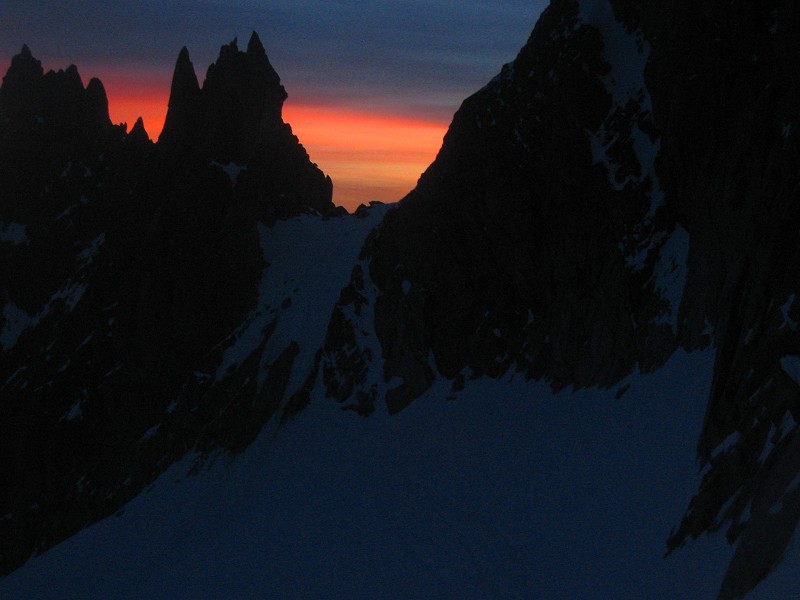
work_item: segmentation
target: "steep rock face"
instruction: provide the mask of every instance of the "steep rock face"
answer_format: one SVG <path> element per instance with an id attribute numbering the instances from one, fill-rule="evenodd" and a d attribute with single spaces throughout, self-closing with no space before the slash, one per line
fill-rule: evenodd
<path id="1" fill-rule="evenodd" d="M 121 455 L 119 427 L 109 427 L 108 400 L 113 391 L 104 384 L 122 351 L 116 337 L 126 325 L 121 305 L 110 299 L 123 273 L 117 269 L 137 246 L 136 230 L 126 228 L 141 219 L 138 204 L 126 202 L 133 196 L 141 197 L 146 211 L 152 183 L 147 176 L 152 148 L 148 139 L 126 135 L 123 127 L 111 125 L 102 84 L 95 79 L 84 89 L 76 67 L 45 74 L 26 46 L 13 61 L 0 89 L 0 217 L 3 229 L 17 232 L 0 240 L 0 446 L 7 459 L 0 471 L 0 503 L 5 517 L 0 524 L 3 543 L 0 567 L 4 572 L 92 520 L 92 514 L 108 513 L 109 488 L 118 483 L 112 474 Z M 86 419 L 75 421 L 63 415 L 80 414 L 84 405 Z"/>
<path id="2" fill-rule="evenodd" d="M 199 118 L 197 109 L 200 88 L 193 64 L 190 59 L 188 49 L 183 46 L 178 56 L 172 79 L 167 113 L 163 129 L 159 137 L 160 141 L 165 145 L 173 145 L 188 148 L 195 145 L 196 129 Z"/>
<path id="3" fill-rule="evenodd" d="M 728 537 L 739 544 L 719 596 L 733 598 L 749 591 L 778 563 L 800 517 L 797 450 L 800 383 L 798 336 L 798 159 L 798 9 L 789 2 L 684 4 L 562 0 L 551 2 L 522 51 L 488 86 L 464 102 L 453 121 L 440 153 L 414 190 L 376 229 L 364 250 L 364 263 L 338 304 L 323 365 L 329 395 L 368 414 L 374 405 L 374 364 L 394 386 L 384 397 L 390 411 L 401 410 L 431 383 L 435 370 L 452 379 L 457 390 L 468 377 L 503 374 L 511 368 L 562 386 L 612 385 L 631 371 L 656 369 L 680 344 L 689 350 L 713 343 L 718 350 L 715 378 L 698 452 L 706 473 L 700 490 L 667 545 L 673 551 L 688 538 L 728 526 Z M 359 343 L 358 329 L 372 326 L 381 340 L 381 357 Z"/>
<path id="4" fill-rule="evenodd" d="M 28 47 L 24 45 L 20 53 L 15 56 L 0 88 L 0 158 L 3 166 L 2 179 L 4 193 L 0 199 L 0 206 L 6 219 L 24 217 L 26 211 L 36 211 L 35 202 L 17 202 L 18 197 L 26 198 L 36 194 L 43 174 L 52 177 L 52 171 L 64 166 L 57 164 L 63 156 L 85 157 L 94 154 L 101 154 L 110 139 L 117 139 L 125 132 L 113 127 L 108 115 L 108 103 L 102 83 L 93 78 L 85 88 L 76 67 L 72 65 L 65 70 L 44 73 L 40 62 L 33 57 Z"/>
<path id="5" fill-rule="evenodd" d="M 236 338 L 237 327 L 254 311 L 266 265 L 261 241 L 278 217 L 330 210 L 330 181 L 312 163 L 279 114 L 285 94 L 255 35 L 246 54 L 226 45 L 205 89 L 200 90 L 186 51 L 181 51 L 174 79 L 167 140 L 153 145 L 140 119 L 127 135 L 124 127 L 111 125 L 103 84 L 93 79 L 85 89 L 75 67 L 46 74 L 26 46 L 14 59 L 0 89 L 0 371 L 0 454 L 9 458 L 0 469 L 0 571 L 5 572 L 90 523 L 116 510 L 168 465 L 191 449 L 236 448 L 246 444 L 276 411 L 297 348 L 275 340 L 275 353 L 247 367 L 260 372 L 258 399 L 249 398 L 248 374 L 222 373 L 211 379 L 209 373 Z M 262 346 L 272 352 L 269 329 L 263 330 Z M 235 115 L 239 119 L 237 131 L 227 131 Z M 228 119 L 214 124 L 212 113 Z"/>
<path id="6" fill-rule="evenodd" d="M 797 231 L 800 224 L 800 146 L 797 135 L 800 101 L 797 34 L 800 29 L 800 13 L 794 3 L 776 1 L 759 3 L 713 3 L 699 7 L 680 6 L 668 11 L 650 6 L 620 12 L 632 24 L 639 23 L 653 43 L 648 78 L 656 116 L 663 133 L 660 166 L 666 192 L 677 200 L 677 208 L 692 234 L 689 276 L 683 310 L 687 335 L 700 331 L 704 319 L 714 324 L 717 364 L 704 430 L 697 449 L 705 469 L 704 482 L 669 545 L 674 549 L 688 537 L 726 527 L 729 540 L 739 543 L 720 596 L 735 597 L 748 591 L 778 563 L 800 517 L 797 441 L 800 412 L 800 377 L 795 359 L 800 353 L 795 300 L 800 283 Z"/>
<path id="7" fill-rule="evenodd" d="M 419 393 L 429 365 L 453 380 L 482 375 L 498 376 L 511 368 L 552 380 L 555 386 L 611 385 L 636 367 L 649 371 L 663 362 L 676 347 L 677 300 L 664 296 L 665 280 L 681 278 L 676 259 L 684 250 L 685 236 L 669 203 L 651 200 L 660 191 L 649 152 L 658 142 L 642 79 L 619 100 L 609 82 L 613 69 L 604 55 L 604 38 L 598 30 L 585 20 L 576 3 L 556 2 L 543 15 L 524 50 L 488 86 L 464 102 L 453 121 L 437 159 L 421 178 L 418 186 L 384 222 L 366 249 L 371 279 L 382 293 L 375 307 L 375 323 L 387 362 L 387 377 L 398 376 Z M 415 397 L 400 387 L 391 402 L 398 409 Z"/>
<path id="8" fill-rule="evenodd" d="M 35 59 L 27 46 L 23 46 L 21 52 L 13 58 L 10 68 L 3 78 L 2 97 L 3 112 L 0 118 L 6 136 L 18 136 L 23 129 L 32 134 L 36 124 L 54 137 L 65 138 L 57 141 L 78 144 L 96 140 L 111 128 L 105 91 L 99 80 L 93 78 L 85 88 L 76 67 L 72 65 L 63 71 L 43 73 L 40 61 Z"/>
<path id="9" fill-rule="evenodd" d="M 209 67 L 204 84 L 200 88 L 186 48 L 181 49 L 176 65 L 165 126 L 159 138 L 159 144 L 168 156 L 177 153 L 182 156 L 189 155 L 212 161 L 231 174 L 235 173 L 235 189 L 246 196 L 257 192 L 264 197 L 264 204 L 280 218 L 297 212 L 299 206 L 308 206 L 325 215 L 332 210 L 332 182 L 309 159 L 304 149 L 282 118 L 282 106 L 288 95 L 268 59 L 261 41 L 254 31 L 245 52 L 239 50 L 236 40 L 221 48 L 218 60 Z"/>

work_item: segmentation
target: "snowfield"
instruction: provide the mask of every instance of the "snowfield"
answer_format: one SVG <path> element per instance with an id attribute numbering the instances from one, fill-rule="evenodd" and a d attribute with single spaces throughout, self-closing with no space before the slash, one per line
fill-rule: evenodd
<path id="1" fill-rule="evenodd" d="M 34 560 L 0 582 L 0 596 L 7 598 L 343 598 L 714 598 L 732 550 L 721 538 L 702 538 L 664 559 L 665 539 L 681 517 L 700 475 L 693 450 L 701 426 L 713 361 L 712 351 L 687 355 L 679 352 L 655 375 L 630 377 L 630 389 L 617 401 L 613 390 L 552 393 L 546 384 L 514 379 L 474 381 L 451 401 L 448 381 L 438 381 L 426 395 L 392 418 L 382 410 L 366 420 L 324 398 L 319 385 L 312 405 L 274 434 L 266 432 L 236 459 L 218 455 L 200 475 L 188 476 L 195 456 L 175 465 L 117 516 L 101 521 Z"/>

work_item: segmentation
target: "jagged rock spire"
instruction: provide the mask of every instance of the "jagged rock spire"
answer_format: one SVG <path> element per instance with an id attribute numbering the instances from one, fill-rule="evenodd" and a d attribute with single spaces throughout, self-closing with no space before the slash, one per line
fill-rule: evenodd
<path id="1" fill-rule="evenodd" d="M 188 49 L 184 46 L 179 52 L 172 80 L 167 114 L 164 126 L 158 140 L 168 145 L 183 145 L 192 143 L 193 133 L 197 127 L 197 106 L 200 89 L 194 67 L 190 59 Z"/>
<path id="2" fill-rule="evenodd" d="M 104 86 L 100 80 L 96 78 L 91 78 L 86 88 L 85 96 L 85 113 L 88 120 L 94 123 L 100 123 L 105 130 L 111 125 L 109 114 L 108 98 Z"/>
<path id="3" fill-rule="evenodd" d="M 265 49 L 257 33 L 253 31 L 249 40 L 247 50 L 247 54 L 254 55 L 266 55 Z"/>
<path id="4" fill-rule="evenodd" d="M 237 38 L 221 47 L 217 61 L 208 67 L 205 80 L 200 88 L 186 47 L 180 51 L 173 78 L 168 112 L 164 128 L 159 138 L 159 144 L 166 157 L 188 155 L 225 165 L 231 163 L 247 167 L 249 185 L 260 185 L 272 190 L 276 200 L 275 213 L 288 214 L 302 206 L 312 207 L 324 214 L 331 209 L 331 183 L 310 159 L 282 117 L 282 107 L 287 95 L 278 75 L 270 63 L 260 37 L 253 31 L 245 51 L 240 51 Z"/>
<path id="5" fill-rule="evenodd" d="M 183 88 L 194 90 L 200 89 L 193 65 L 191 61 L 187 47 L 185 45 L 179 53 L 176 63 L 176 68 L 173 80 L 173 91 L 177 85 L 179 90 Z"/>
<path id="6" fill-rule="evenodd" d="M 43 125 L 47 126 L 50 145 L 66 144 L 71 145 L 93 144 L 99 141 L 111 126 L 105 89 L 99 80 L 93 78 L 85 88 L 76 65 L 71 65 L 64 70 L 44 72 L 40 61 L 35 58 L 27 45 L 23 45 L 19 54 L 13 57 L 0 89 L 0 122 L 17 136 L 26 137 Z"/>
<path id="7" fill-rule="evenodd" d="M 32 82 L 38 80 L 43 74 L 41 62 L 33 57 L 28 45 L 23 45 L 19 54 L 15 55 L 12 59 L 10 67 L 2 80 L 2 87 L 0 87 L 0 96 L 8 96 L 16 94 L 23 88 L 32 85 Z"/>
<path id="8" fill-rule="evenodd" d="M 270 64 L 263 46 L 257 34 L 253 33 L 248 44 L 247 52 L 239 51 L 237 39 L 221 47 L 217 61 L 208 68 L 205 81 L 201 90 L 186 47 L 181 50 L 177 60 L 172 83 L 168 112 L 164 128 L 159 139 L 165 146 L 190 148 L 225 162 L 235 161 L 244 162 L 267 139 L 275 135 L 283 126 L 282 105 L 287 96 L 279 77 Z"/>
<path id="9" fill-rule="evenodd" d="M 13 79 L 23 77 L 38 77 L 43 75 L 42 62 L 34 58 L 27 44 L 23 44 L 20 53 L 13 57 L 10 68 L 6 76 L 3 78 L 4 84 Z"/>
<path id="10" fill-rule="evenodd" d="M 145 128 L 142 117 L 138 117 L 134 125 L 127 135 L 127 139 L 132 142 L 139 144 L 142 144 L 150 142 L 149 136 Z"/>

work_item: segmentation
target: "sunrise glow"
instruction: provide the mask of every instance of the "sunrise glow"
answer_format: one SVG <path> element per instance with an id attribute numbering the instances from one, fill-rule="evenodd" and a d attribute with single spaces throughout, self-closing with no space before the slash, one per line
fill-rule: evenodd
<path id="1" fill-rule="evenodd" d="M 138 118 L 142 117 L 145 128 L 151 139 L 156 140 L 163 127 L 167 111 L 170 85 L 170 77 L 168 73 L 143 69 L 138 71 L 128 70 L 112 70 L 102 69 L 101 74 L 96 75 L 103 83 L 108 97 L 110 118 L 114 124 L 125 123 L 128 129 L 132 128 Z M 84 78 L 84 83 L 88 83 L 88 79 Z"/>
<path id="2" fill-rule="evenodd" d="M 306 149 L 312 159 L 334 182 L 334 203 L 352 211 L 360 204 L 375 200 L 386 202 L 397 201 L 414 188 L 419 177 L 436 156 L 448 124 L 365 112 L 339 107 L 315 106 L 291 103 L 291 97 L 283 108 L 283 116 Z M 163 73 L 145 70 L 139 72 L 102 70 L 98 76 L 103 82 L 108 96 L 110 117 L 114 123 L 126 123 L 129 130 L 140 115 L 151 139 L 156 140 L 162 130 L 168 105 L 170 81 Z"/>
<path id="3" fill-rule="evenodd" d="M 375 200 L 387 202 L 397 201 L 414 188 L 420 175 L 435 158 L 448 124 L 379 115 L 329 107 L 293 105 L 289 102 L 283 109 L 284 120 L 289 123 L 314 162 L 334 180 L 334 202 L 351 210 L 360 204 Z"/>

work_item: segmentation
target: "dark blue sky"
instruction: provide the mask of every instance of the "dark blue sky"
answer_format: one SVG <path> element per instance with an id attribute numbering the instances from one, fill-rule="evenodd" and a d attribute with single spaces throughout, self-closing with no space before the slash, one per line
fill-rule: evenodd
<path id="1" fill-rule="evenodd" d="M 437 120 L 452 114 L 459 102 L 498 72 L 501 65 L 512 59 L 526 40 L 546 0 L 411 1 L 407 0 L 362 1 L 278 0 L 169 0 L 65 1 L 3 0 L 0 4 L 0 52 L 4 70 L 11 56 L 26 42 L 46 68 L 60 68 L 74 62 L 85 78 L 111 67 L 133 71 L 170 73 L 180 46 L 188 46 L 200 79 L 221 45 L 238 36 L 244 45 L 252 29 L 258 32 L 291 97 L 302 102 L 339 103 L 349 106 L 364 104 L 372 108 L 433 115 Z"/>

